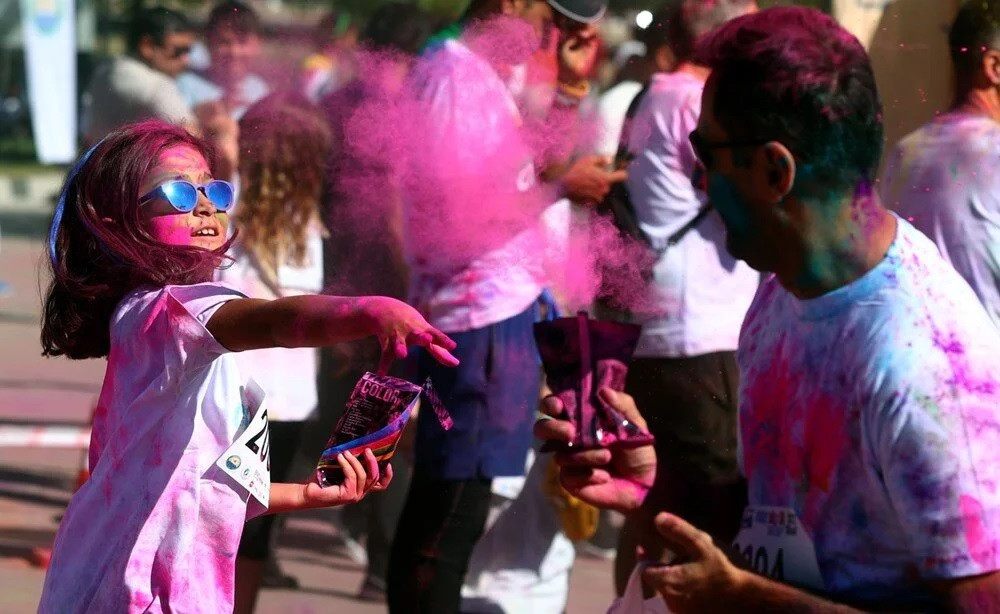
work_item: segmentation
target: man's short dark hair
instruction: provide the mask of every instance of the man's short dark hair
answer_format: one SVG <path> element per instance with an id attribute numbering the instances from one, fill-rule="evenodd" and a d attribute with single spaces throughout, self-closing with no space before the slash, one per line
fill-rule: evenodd
<path id="1" fill-rule="evenodd" d="M 980 69 L 984 51 L 1000 48 L 1000 2 L 993 0 L 967 0 L 960 7 L 949 33 L 949 48 L 959 82 L 968 82 Z"/>
<path id="2" fill-rule="evenodd" d="M 814 9 L 799 7 L 776 7 L 735 19 L 712 34 L 699 51 L 699 58 L 713 70 L 710 81 L 715 86 L 712 109 L 715 117 L 733 140 L 773 140 L 781 142 L 794 154 L 797 164 L 797 185 L 807 183 L 837 190 L 849 189 L 863 182 L 872 182 L 883 149 L 883 113 L 870 60 L 861 43 L 830 17 Z"/>
<path id="3" fill-rule="evenodd" d="M 136 52 L 143 38 L 149 36 L 156 45 L 163 45 L 168 34 L 193 32 L 194 28 L 185 16 L 172 10 L 161 7 L 153 7 L 139 10 L 130 23 L 127 35 L 127 47 L 130 52 Z"/>
<path id="4" fill-rule="evenodd" d="M 258 15 L 248 4 L 234 0 L 218 3 L 210 13 L 207 23 L 207 34 L 210 38 L 212 33 L 221 29 L 230 29 L 241 37 L 260 34 L 260 23 Z"/>
<path id="5" fill-rule="evenodd" d="M 664 22 L 666 27 L 665 34 L 674 53 L 679 61 L 685 61 L 691 59 L 697 47 L 698 41 L 728 21 L 747 12 L 755 0 L 676 0 L 665 5 L 663 16 L 654 16 L 654 22 L 658 18 Z"/>
<path id="6" fill-rule="evenodd" d="M 396 51 L 409 55 L 415 55 L 420 51 L 432 32 L 434 24 L 427 13 L 414 4 L 398 2 L 388 2 L 383 4 L 373 13 L 360 37 L 360 42 L 373 50 Z"/>

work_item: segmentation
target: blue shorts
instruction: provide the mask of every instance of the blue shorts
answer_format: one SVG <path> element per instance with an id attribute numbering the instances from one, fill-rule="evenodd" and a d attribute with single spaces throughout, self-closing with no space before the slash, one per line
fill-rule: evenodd
<path id="1" fill-rule="evenodd" d="M 448 431 L 443 430 L 430 407 L 422 407 L 419 413 L 415 457 L 416 467 L 436 479 L 458 480 L 523 475 L 527 453 L 533 441 L 532 431 L 539 397 L 541 370 L 533 334 L 538 306 L 533 304 L 525 312 L 501 322 L 471 331 L 448 334 L 458 345 L 455 354 L 462 363 L 455 369 L 441 366 L 423 350 L 418 357 L 419 381 L 431 376 L 434 387 L 454 421 L 454 426 Z"/>

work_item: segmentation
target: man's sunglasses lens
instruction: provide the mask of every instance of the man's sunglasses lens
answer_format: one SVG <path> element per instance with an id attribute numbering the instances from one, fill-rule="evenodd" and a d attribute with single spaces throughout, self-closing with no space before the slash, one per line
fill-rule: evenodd
<path id="1" fill-rule="evenodd" d="M 178 46 L 172 48 L 171 55 L 171 59 L 177 59 L 182 57 L 191 53 L 191 46 Z"/>

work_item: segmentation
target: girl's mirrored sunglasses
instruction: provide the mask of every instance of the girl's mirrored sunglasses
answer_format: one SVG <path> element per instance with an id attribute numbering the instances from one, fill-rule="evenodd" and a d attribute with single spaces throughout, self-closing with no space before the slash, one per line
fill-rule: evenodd
<path id="1" fill-rule="evenodd" d="M 203 193 L 218 211 L 227 211 L 231 209 L 234 203 L 235 197 L 234 187 L 229 182 L 221 180 L 214 180 L 202 185 L 197 185 L 185 180 L 173 180 L 164 183 L 140 198 L 139 204 L 143 204 L 156 198 L 161 197 L 168 201 L 175 209 L 181 212 L 190 212 L 196 207 L 198 200 L 198 192 Z"/>

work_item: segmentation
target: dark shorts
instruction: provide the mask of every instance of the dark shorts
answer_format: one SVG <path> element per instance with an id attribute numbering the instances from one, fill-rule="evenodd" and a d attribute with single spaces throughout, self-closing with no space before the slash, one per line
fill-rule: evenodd
<path id="1" fill-rule="evenodd" d="M 458 345 L 455 354 L 462 363 L 456 368 L 442 367 L 424 351 L 418 358 L 420 382 L 430 375 L 434 386 L 454 421 L 454 426 L 448 431 L 443 430 L 430 407 L 422 407 L 418 419 L 415 463 L 421 472 L 434 479 L 455 480 L 523 475 L 527 453 L 532 443 L 532 429 L 538 403 L 541 371 L 532 329 L 538 309 L 533 303 L 526 311 L 505 321 L 470 331 L 448 334 Z"/>
<path id="2" fill-rule="evenodd" d="M 656 481 L 640 511 L 628 517 L 622 532 L 615 572 L 618 591 L 622 592 L 635 563 L 635 546 L 641 545 L 649 557 L 658 559 L 666 545 L 652 524 L 657 512 L 667 511 L 679 516 L 711 535 L 719 545 L 728 546 L 735 537 L 746 501 L 746 482 L 739 473 L 737 458 L 738 370 L 734 352 L 721 352 L 686 358 L 636 358 L 630 366 L 625 390 L 634 397 L 654 436 L 658 465 Z"/>

